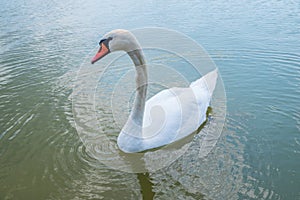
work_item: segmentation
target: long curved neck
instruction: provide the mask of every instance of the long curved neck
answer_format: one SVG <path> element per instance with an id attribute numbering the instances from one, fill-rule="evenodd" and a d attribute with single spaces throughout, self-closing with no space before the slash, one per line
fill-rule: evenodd
<path id="1" fill-rule="evenodd" d="M 136 72 L 136 94 L 132 110 L 130 115 L 131 121 L 132 119 L 134 123 L 141 128 L 142 128 L 143 122 L 143 118 L 145 106 L 146 97 L 148 80 L 146 63 L 145 62 L 142 50 L 141 51 L 140 49 L 129 52 L 128 53 L 132 60 L 135 66 Z"/>

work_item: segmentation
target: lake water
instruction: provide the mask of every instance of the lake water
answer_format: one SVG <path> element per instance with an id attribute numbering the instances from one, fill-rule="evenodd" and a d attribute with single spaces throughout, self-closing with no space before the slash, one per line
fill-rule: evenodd
<path id="1" fill-rule="evenodd" d="M 300 193 L 300 59 L 300 3 L 296 1 L 240 1 L 235 3 L 221 0 L 213 1 L 190 1 L 186 2 L 170 1 L 157 2 L 105 1 L 27 1 L 16 0 L 0 2 L 0 191 L 0 199 L 143 199 L 186 199 L 300 199 Z M 227 112 L 223 132 L 215 147 L 206 158 L 197 159 L 197 142 L 192 144 L 189 151 L 169 166 L 155 172 L 138 174 L 119 171 L 111 169 L 88 154 L 76 131 L 72 109 L 72 94 L 74 82 L 81 63 L 95 48 L 101 36 L 105 33 L 116 28 L 133 29 L 143 27 L 163 27 L 176 30 L 192 38 L 203 46 L 218 67 L 223 80 L 227 98 Z M 180 47 L 180 41 L 174 41 Z M 112 131 L 107 127 L 106 132 Z"/>

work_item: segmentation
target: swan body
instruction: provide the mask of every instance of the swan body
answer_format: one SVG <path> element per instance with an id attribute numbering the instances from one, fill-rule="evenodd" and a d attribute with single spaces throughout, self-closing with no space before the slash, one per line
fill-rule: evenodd
<path id="1" fill-rule="evenodd" d="M 216 83 L 218 75 L 217 69 L 214 70 L 197 80 L 191 83 L 189 87 L 183 88 L 172 88 L 164 90 L 155 95 L 146 102 L 147 80 L 147 70 L 142 51 L 138 43 L 133 34 L 125 30 L 115 30 L 105 35 L 100 42 L 100 49 L 92 61 L 92 64 L 110 52 L 119 50 L 123 50 L 128 53 L 135 65 L 136 71 L 136 77 L 137 91 L 132 110 L 127 121 L 118 136 L 117 143 L 120 149 L 124 152 L 129 153 L 133 153 L 163 146 L 179 140 L 189 135 L 198 129 L 201 124 L 206 120 L 206 112 L 210 102 Z"/>

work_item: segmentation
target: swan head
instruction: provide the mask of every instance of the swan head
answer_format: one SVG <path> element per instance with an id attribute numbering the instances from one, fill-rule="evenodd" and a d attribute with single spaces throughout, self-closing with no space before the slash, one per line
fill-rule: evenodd
<path id="1" fill-rule="evenodd" d="M 124 51 L 128 53 L 133 51 L 136 50 L 140 49 L 140 47 L 135 37 L 130 31 L 121 29 L 117 29 L 110 32 L 106 33 L 100 41 L 99 43 L 100 47 L 98 51 L 91 61 L 92 65 L 93 64 L 111 52 L 118 51 Z"/>

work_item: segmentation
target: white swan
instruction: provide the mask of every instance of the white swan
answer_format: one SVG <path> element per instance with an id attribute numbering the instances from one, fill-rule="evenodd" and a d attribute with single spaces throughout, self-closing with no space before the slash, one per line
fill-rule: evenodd
<path id="1" fill-rule="evenodd" d="M 148 81 L 146 64 L 144 58 L 140 45 L 133 34 L 126 30 L 117 29 L 107 33 L 99 43 L 100 49 L 91 61 L 92 64 L 111 52 L 121 50 L 126 51 L 131 58 L 135 66 L 136 72 L 136 80 L 137 90 L 132 110 L 127 121 L 119 134 L 117 141 L 118 146 L 123 152 L 130 153 L 138 152 L 166 145 L 181 139 L 189 135 L 196 130 L 206 119 L 206 111 L 209 105 L 211 97 L 217 81 L 218 74 L 216 69 L 190 84 L 189 88 L 173 88 L 161 91 L 146 102 L 147 82 Z"/>

